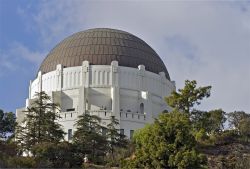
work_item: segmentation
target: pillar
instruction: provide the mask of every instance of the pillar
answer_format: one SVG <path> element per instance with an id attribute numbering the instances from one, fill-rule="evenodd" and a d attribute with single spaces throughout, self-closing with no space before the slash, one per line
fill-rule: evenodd
<path id="1" fill-rule="evenodd" d="M 60 64 L 59 63 L 56 67 L 56 83 L 57 81 L 56 87 L 56 91 L 61 91 L 63 87 L 63 66 Z"/>
<path id="2" fill-rule="evenodd" d="M 140 91 L 145 91 L 146 87 L 145 78 L 144 79 L 145 73 L 145 66 L 144 65 L 140 65 L 138 66 L 139 72 L 139 76 L 140 80 L 138 81 L 140 81 L 139 86 Z"/>
<path id="3" fill-rule="evenodd" d="M 150 93 L 149 93 L 147 93 L 147 105 L 145 106 L 146 110 L 146 114 L 147 122 L 153 123 L 154 121 L 154 117 L 155 119 L 154 114 L 156 112 L 153 112 L 152 96 Z"/>
<path id="4" fill-rule="evenodd" d="M 31 89 L 32 81 L 30 79 L 29 88 L 29 95 L 28 99 L 31 99 Z"/>
<path id="5" fill-rule="evenodd" d="M 83 61 L 82 64 L 82 80 L 83 82 L 82 83 L 84 87 L 88 88 L 89 86 L 89 69 L 90 71 L 89 61 Z"/>
<path id="6" fill-rule="evenodd" d="M 116 61 L 112 61 L 111 64 L 111 91 L 112 107 L 112 116 L 115 116 L 120 122 L 120 104 L 119 99 L 120 101 L 119 84 L 118 62 Z"/>
<path id="7" fill-rule="evenodd" d="M 79 89 L 79 101 L 78 108 L 79 106 L 78 110 L 79 109 L 78 113 L 82 114 L 86 112 L 86 101 L 88 98 L 89 78 L 90 80 L 89 76 L 90 76 L 89 74 L 90 70 L 89 61 L 83 61 L 82 64 L 82 85 Z"/>
<path id="8" fill-rule="evenodd" d="M 160 95 L 161 93 L 161 97 L 164 101 L 164 97 L 166 97 L 166 93 L 165 89 L 167 84 L 166 83 L 166 77 L 164 72 L 159 72 L 159 73 L 161 80 L 161 90 L 160 88 L 161 92 Z"/>
<path id="9" fill-rule="evenodd" d="M 42 90 L 42 72 L 40 70 L 38 73 L 38 83 L 39 89 L 38 87 L 38 92 L 41 92 Z"/>

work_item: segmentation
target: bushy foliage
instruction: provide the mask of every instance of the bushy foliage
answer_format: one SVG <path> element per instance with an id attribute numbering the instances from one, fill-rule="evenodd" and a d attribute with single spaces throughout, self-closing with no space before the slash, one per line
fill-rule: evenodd
<path id="1" fill-rule="evenodd" d="M 191 115 L 192 110 L 195 105 L 199 105 L 201 100 L 204 98 L 209 97 L 210 95 L 211 86 L 199 87 L 197 89 L 197 83 L 194 79 L 193 81 L 186 80 L 185 83 L 185 85 L 183 89 L 178 89 L 178 92 L 174 91 L 172 93 L 169 97 L 166 98 L 166 101 L 170 107 L 171 106 L 174 109 Z"/>
<path id="2" fill-rule="evenodd" d="M 246 113 L 243 111 L 235 111 L 227 114 L 229 123 L 229 126 L 234 130 L 237 135 L 241 137 L 241 139 L 247 142 L 250 140 L 250 114 Z"/>
<path id="3" fill-rule="evenodd" d="M 175 111 L 167 114 L 161 114 L 158 120 L 157 118 L 153 124 L 147 126 L 135 133 L 134 138 L 135 146 L 135 158 L 131 162 L 127 164 L 136 168 L 180 168 L 202 168 L 205 161 L 202 155 L 198 153 L 195 149 L 195 140 L 191 132 L 192 130 L 192 126 L 189 119 L 187 115 L 179 112 Z"/>
<path id="4" fill-rule="evenodd" d="M 201 129 L 196 132 L 195 131 L 194 137 L 195 135 L 195 140 L 201 143 L 203 143 L 209 138 L 205 130 L 206 129 L 201 128 L 203 129 Z"/>
<path id="5" fill-rule="evenodd" d="M 8 162 L 10 157 L 12 157 L 16 156 L 17 152 L 17 145 L 13 142 L 9 141 L 11 140 L 6 141 L 0 140 L 0 168 L 5 168 L 9 166 L 9 163 Z"/>
<path id="6" fill-rule="evenodd" d="M 106 134 L 108 142 L 108 152 L 111 153 L 111 157 L 113 161 L 114 159 L 114 154 L 115 149 L 124 148 L 126 148 L 128 144 L 128 140 L 127 140 L 125 135 L 120 133 L 120 132 L 117 128 L 119 121 L 114 117 L 116 116 L 111 116 L 110 118 L 110 122 L 107 126 L 107 132 Z"/>
<path id="7" fill-rule="evenodd" d="M 250 118 L 250 114 L 248 114 L 243 111 L 233 111 L 235 112 L 231 112 L 227 114 L 227 118 L 229 123 L 229 127 L 233 129 L 239 130 L 240 121 L 244 119 Z"/>
<path id="8" fill-rule="evenodd" d="M 30 157 L 16 156 L 12 156 L 14 157 L 9 157 L 7 160 L 7 167 L 10 168 L 36 168 L 36 162 L 34 157 Z"/>
<path id="9" fill-rule="evenodd" d="M 80 116 L 79 116 L 77 121 L 75 125 L 76 125 L 76 130 L 73 136 L 73 144 L 77 145 L 77 152 L 78 154 L 82 159 L 87 155 L 90 161 L 93 162 L 99 162 L 98 157 L 100 156 L 104 156 L 107 148 L 107 141 L 105 136 L 103 136 L 101 131 L 102 127 L 100 124 L 100 117 L 86 113 Z"/>
<path id="10" fill-rule="evenodd" d="M 240 134 L 245 141 L 248 142 L 250 139 L 250 117 L 243 119 L 240 121 L 239 128 L 239 130 Z"/>
<path id="11" fill-rule="evenodd" d="M 122 163 L 127 160 L 124 159 L 128 159 L 134 151 L 134 144 L 130 143 L 126 148 L 120 147 L 115 147 L 113 154 L 114 155 L 110 154 L 110 153 L 105 156 L 106 165 L 105 165 L 107 168 L 112 167 L 118 167 L 125 166 Z"/>
<path id="12" fill-rule="evenodd" d="M 8 112 L 4 113 L 4 111 L 0 109 L 0 139 L 5 139 L 9 137 L 7 136 L 11 136 L 12 133 L 13 135 L 15 128 L 16 124 L 15 119 L 16 119 L 14 113 L 10 112 Z"/>
<path id="13" fill-rule="evenodd" d="M 198 110 L 192 111 L 193 116 L 192 120 L 192 124 L 197 132 L 201 132 L 199 131 L 202 130 L 207 134 L 210 135 L 214 133 L 220 133 L 224 128 L 224 124 L 226 120 L 225 113 L 222 109 L 215 109 L 217 110 L 205 111 L 200 111 Z"/>
<path id="14" fill-rule="evenodd" d="M 234 131 L 230 130 L 226 130 L 224 131 L 219 134 L 213 134 L 214 139 L 212 141 L 212 135 L 210 138 L 212 144 L 215 145 L 222 145 L 229 144 L 234 142 L 238 139 L 237 136 Z"/>
<path id="15" fill-rule="evenodd" d="M 61 127 L 61 126 L 57 121 L 60 117 L 58 113 L 57 114 L 58 105 L 54 103 L 51 102 L 51 98 L 44 92 L 38 92 L 40 93 L 36 93 L 34 102 L 32 103 L 30 107 L 27 107 L 27 111 L 25 111 L 26 115 L 23 124 L 18 125 L 16 128 L 16 140 L 23 152 L 24 151 L 29 152 L 32 147 L 39 143 L 48 142 L 58 143 L 59 142 L 64 139 L 64 134 L 65 134 Z"/>
<path id="16" fill-rule="evenodd" d="M 44 142 L 42 143 L 36 144 L 36 145 L 32 147 L 32 153 L 35 158 L 36 163 L 38 168 L 46 168 L 51 167 L 56 168 L 60 167 L 69 168 L 81 165 L 81 159 L 75 155 L 75 148 L 71 143 L 67 142 L 54 143 L 50 142 Z"/>

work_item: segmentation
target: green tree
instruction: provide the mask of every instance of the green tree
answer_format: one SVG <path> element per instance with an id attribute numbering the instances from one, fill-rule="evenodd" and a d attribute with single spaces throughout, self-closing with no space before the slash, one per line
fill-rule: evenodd
<path id="1" fill-rule="evenodd" d="M 9 140 L 8 141 L 0 140 L 0 168 L 5 168 L 9 167 L 9 163 L 8 162 L 10 158 L 16 156 L 17 152 L 17 148 L 15 142 L 13 142 Z"/>
<path id="2" fill-rule="evenodd" d="M 102 127 L 100 124 L 101 119 L 97 116 L 88 114 L 89 113 L 85 113 L 85 114 L 79 116 L 77 121 L 76 122 L 76 131 L 74 132 L 73 139 L 73 143 L 78 146 L 78 152 L 79 156 L 83 159 L 85 155 L 91 156 L 90 160 L 95 161 L 97 161 L 97 156 L 104 155 L 107 148 L 106 145 L 106 137 L 102 135 L 101 131 Z"/>
<path id="3" fill-rule="evenodd" d="M 244 140 L 248 142 L 250 137 L 250 118 L 248 117 L 249 118 L 242 119 L 239 124 L 239 130 L 240 134 L 243 138 Z"/>
<path id="4" fill-rule="evenodd" d="M 110 122 L 107 126 L 107 136 L 109 148 L 109 152 L 111 153 L 112 159 L 113 161 L 114 159 L 114 149 L 117 148 L 124 148 L 128 145 L 128 141 L 125 136 L 125 135 L 120 133 L 117 128 L 118 124 L 119 126 L 119 121 L 114 117 L 116 116 L 110 116 Z"/>
<path id="5" fill-rule="evenodd" d="M 224 130 L 224 124 L 226 120 L 225 113 L 222 109 L 215 109 L 217 110 L 205 111 L 199 111 L 197 110 L 193 111 L 193 114 L 196 114 L 192 121 L 195 129 L 197 131 L 204 130 L 207 134 L 218 133 L 222 131 L 223 128 Z"/>
<path id="6" fill-rule="evenodd" d="M 208 114 L 208 118 L 207 118 L 210 124 L 206 128 L 209 133 L 216 133 L 221 132 L 224 128 L 224 124 L 226 120 L 225 113 L 222 109 L 215 109 L 217 110 L 212 110 L 207 113 Z"/>
<path id="7" fill-rule="evenodd" d="M 202 168 L 205 163 L 205 158 L 195 150 L 195 140 L 191 132 L 192 131 L 192 127 L 191 123 L 187 114 L 184 114 L 176 111 L 169 113 L 165 114 L 161 114 L 158 120 L 157 118 L 153 124 L 149 124 L 145 127 L 136 132 L 134 136 L 135 150 L 135 158 L 129 161 L 127 167 L 138 168 L 176 168 L 180 169 L 189 168 Z"/>
<path id="8" fill-rule="evenodd" d="M 15 127 L 16 123 L 15 121 L 15 117 L 14 113 L 10 112 L 8 112 L 4 113 L 4 111 L 0 109 L 0 168 L 5 168 L 9 166 L 8 163 L 8 161 L 11 157 L 16 155 L 17 153 L 16 149 L 16 145 L 13 141 Z"/>
<path id="9" fill-rule="evenodd" d="M 250 114 L 248 114 L 243 111 L 233 111 L 235 112 L 231 112 L 227 114 L 227 118 L 229 123 L 229 127 L 230 127 L 238 131 L 239 131 L 239 129 L 240 121 L 247 118 L 250 118 Z"/>
<path id="10" fill-rule="evenodd" d="M 34 101 L 31 105 L 30 107 L 27 107 L 27 111 L 25 111 L 26 115 L 24 120 L 22 124 L 18 125 L 16 129 L 16 139 L 21 148 L 22 151 L 26 151 L 30 152 L 31 148 L 38 143 L 47 142 L 57 143 L 64 139 L 64 134 L 65 134 L 61 127 L 61 126 L 57 121 L 60 117 L 58 113 L 58 105 L 52 102 L 50 97 L 44 92 L 42 91 L 43 92 L 36 93 Z"/>
<path id="11" fill-rule="evenodd" d="M 194 134 L 198 134 L 199 136 L 205 138 L 201 135 L 205 135 L 213 133 L 219 133 L 224 127 L 223 125 L 226 120 L 225 113 L 223 110 L 219 109 L 209 111 L 205 111 L 197 110 L 195 106 L 200 104 L 202 99 L 209 97 L 210 95 L 211 86 L 197 87 L 197 85 L 196 81 L 192 81 L 186 80 L 185 85 L 183 89 L 179 89 L 178 92 L 174 91 L 170 96 L 166 98 L 166 101 L 174 110 L 182 112 L 188 115 L 192 123 L 194 131 Z"/>
<path id="12" fill-rule="evenodd" d="M 186 80 L 185 83 L 185 85 L 183 89 L 179 89 L 178 92 L 174 91 L 172 93 L 169 97 L 166 98 L 166 102 L 169 103 L 167 104 L 176 110 L 179 111 L 189 114 L 191 117 L 192 113 L 193 109 L 192 109 L 195 105 L 199 105 L 201 100 L 206 97 L 209 97 L 210 95 L 211 86 L 199 87 L 197 89 L 197 83 L 194 79 L 193 81 Z"/>
<path id="13" fill-rule="evenodd" d="M 8 112 L 4 113 L 4 111 L 0 109 L 0 139 L 5 139 L 13 134 L 15 129 L 16 123 L 15 121 L 16 117 L 15 119 L 15 114 L 11 112 Z"/>
<path id="14" fill-rule="evenodd" d="M 243 111 L 235 111 L 227 114 L 229 125 L 235 132 L 235 133 L 246 141 L 248 141 L 250 137 L 250 127 L 249 129 L 250 123 L 250 114 L 248 114 Z"/>
<path id="15" fill-rule="evenodd" d="M 45 142 L 37 144 L 36 145 L 32 147 L 32 153 L 34 154 L 36 163 L 38 168 L 51 168 L 49 167 L 58 168 L 65 168 L 80 167 L 81 165 L 81 159 L 77 158 L 75 154 L 75 147 L 70 143 L 65 141 L 63 142 L 56 143 L 50 142 Z"/>

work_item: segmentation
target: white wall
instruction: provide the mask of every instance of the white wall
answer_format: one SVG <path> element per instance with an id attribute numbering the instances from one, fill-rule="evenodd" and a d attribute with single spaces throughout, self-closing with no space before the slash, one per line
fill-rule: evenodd
<path id="1" fill-rule="evenodd" d="M 92 87 L 94 88 L 90 88 L 88 94 L 89 92 L 88 99 L 88 103 L 90 107 L 91 110 L 98 110 L 102 109 L 111 110 L 112 108 L 111 92 L 110 88 L 102 88 Z"/>
<path id="2" fill-rule="evenodd" d="M 30 84 L 30 98 L 34 98 L 34 93 L 39 91 L 41 87 L 42 90 L 52 95 L 52 91 L 57 91 L 56 99 L 60 101 L 63 119 L 59 121 L 64 127 L 66 133 L 70 128 L 74 129 L 73 125 L 76 120 L 78 115 L 82 113 L 77 110 L 85 110 L 78 107 L 85 104 L 87 110 L 98 111 L 99 115 L 105 118 L 101 111 L 105 106 L 107 111 L 114 113 L 120 122 L 120 128 L 125 130 L 125 134 L 129 136 L 130 130 L 135 130 L 142 127 L 147 123 L 151 123 L 156 116 L 165 109 L 169 109 L 165 103 L 164 97 L 170 94 L 175 88 L 174 82 L 169 81 L 165 76 L 163 72 L 157 74 L 150 72 L 141 64 L 138 69 L 134 68 L 120 66 L 116 67 L 116 63 L 114 62 L 110 65 L 89 65 L 89 63 L 85 61 L 82 66 L 64 68 L 60 65 L 57 66 L 57 70 L 39 76 Z M 140 114 L 140 104 L 144 103 L 144 114 Z M 118 88 L 118 95 L 112 94 L 114 87 Z M 66 112 L 66 109 L 74 108 L 75 112 Z M 113 100 L 120 100 L 116 103 L 112 102 L 112 97 L 120 97 Z M 80 95 L 80 87 L 84 92 L 84 97 Z M 111 109 L 118 106 L 119 109 L 113 110 Z M 88 99 L 88 103 L 84 102 Z M 113 104 L 119 104 L 114 106 Z M 71 113 L 73 114 L 71 118 Z"/>

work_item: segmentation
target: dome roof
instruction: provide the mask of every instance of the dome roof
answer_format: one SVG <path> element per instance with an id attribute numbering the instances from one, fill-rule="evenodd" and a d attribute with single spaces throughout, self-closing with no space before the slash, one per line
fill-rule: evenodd
<path id="1" fill-rule="evenodd" d="M 38 71 L 45 73 L 55 70 L 57 64 L 61 64 L 66 67 L 80 66 L 84 60 L 88 61 L 93 65 L 110 65 L 112 61 L 116 60 L 120 66 L 123 66 L 136 68 L 140 65 L 144 65 L 146 70 L 154 73 L 165 72 L 166 78 L 170 80 L 168 72 L 163 62 L 156 52 L 152 49 L 149 45 L 139 38 L 127 32 L 119 30 L 104 28 L 98 28 L 94 29 L 91 29 L 73 34 L 62 41 L 52 49 L 45 59 L 43 61 Z"/>

